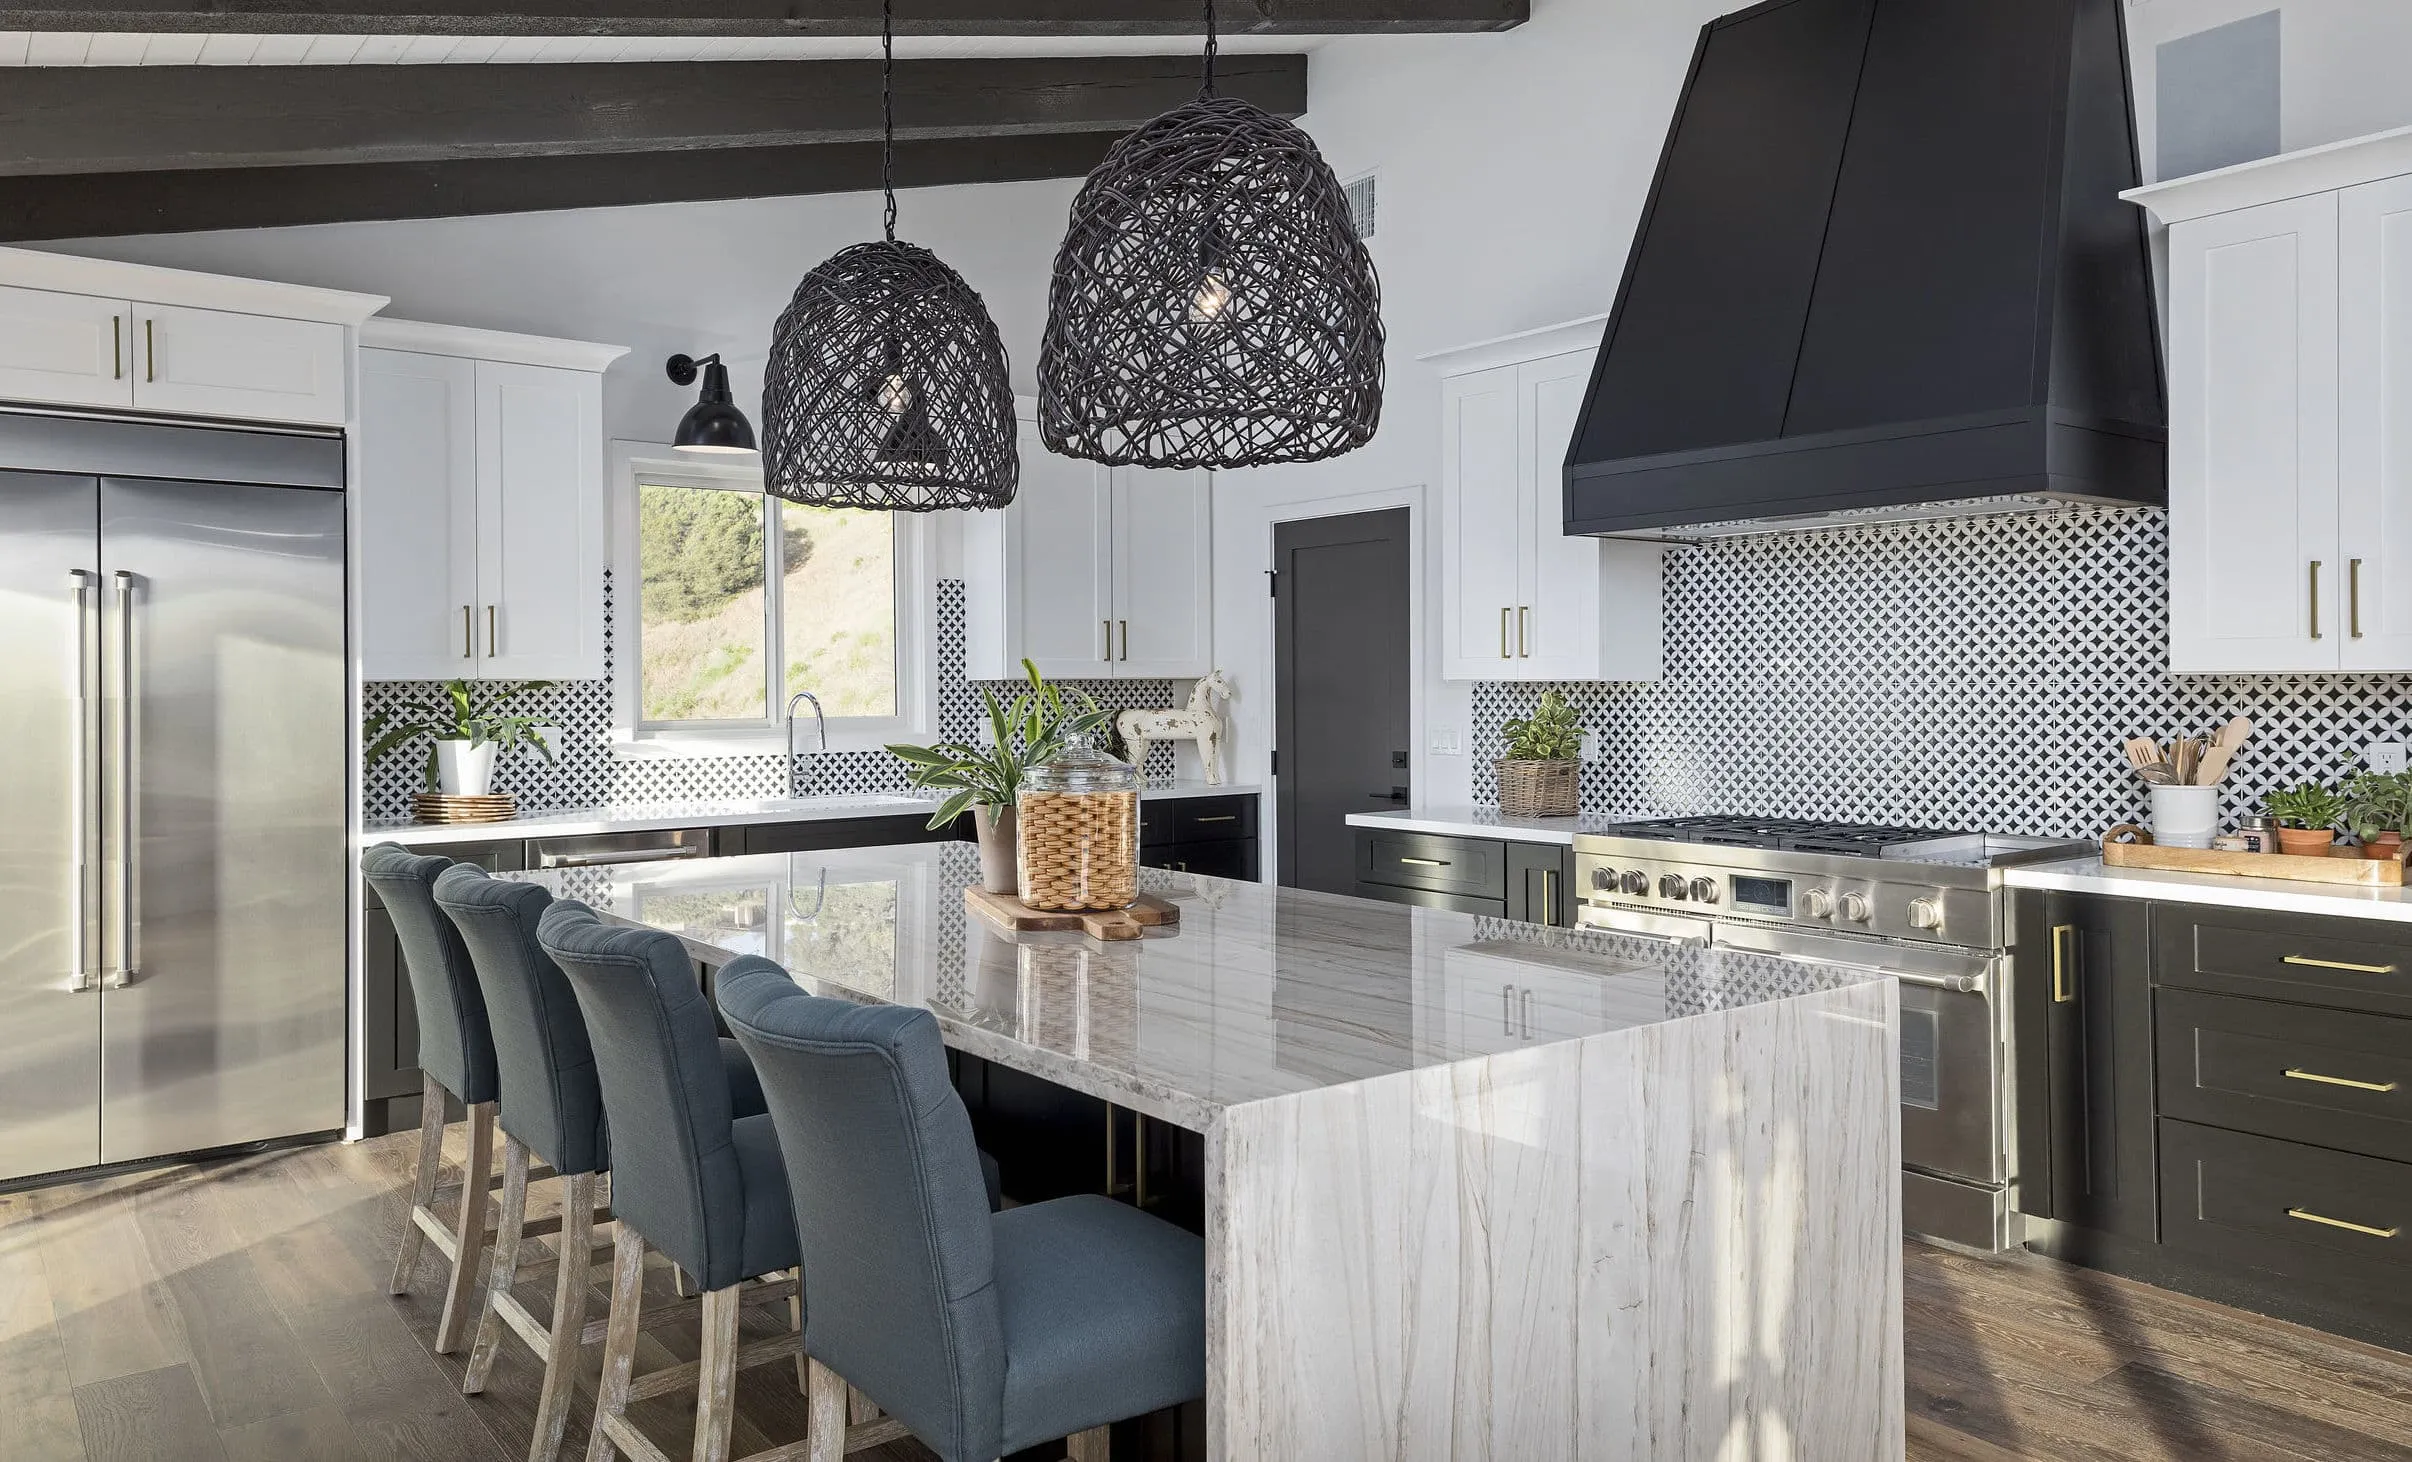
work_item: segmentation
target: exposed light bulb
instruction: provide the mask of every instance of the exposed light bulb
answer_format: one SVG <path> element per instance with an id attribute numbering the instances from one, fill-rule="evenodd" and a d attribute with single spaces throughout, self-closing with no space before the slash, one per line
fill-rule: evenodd
<path id="1" fill-rule="evenodd" d="M 1209 270 L 1203 276 L 1192 297 L 1189 307 L 1189 321 L 1194 324 L 1211 324 L 1216 322 L 1231 302 L 1232 293 L 1227 283 L 1218 271 Z"/>
<path id="2" fill-rule="evenodd" d="M 893 416 L 902 416 L 912 401 L 912 393 L 903 375 L 901 371 L 888 374 L 877 394 L 878 404 Z"/>

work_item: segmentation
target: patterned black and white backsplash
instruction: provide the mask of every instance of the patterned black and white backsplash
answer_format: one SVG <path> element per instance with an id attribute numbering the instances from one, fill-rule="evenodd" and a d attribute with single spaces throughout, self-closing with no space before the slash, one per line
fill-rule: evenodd
<path id="1" fill-rule="evenodd" d="M 2171 676 L 2168 667 L 2166 518 L 2159 509 L 2088 509 L 2069 512 L 1884 525 L 1718 541 L 1668 552 L 1664 680 L 1560 685 L 1597 739 L 1598 759 L 1583 768 L 1583 810 L 1627 817 L 1730 813 L 1894 822 L 2035 836 L 2095 836 L 2117 821 L 2144 819 L 2147 798 L 2118 749 L 2125 735 L 2208 734 L 2232 714 L 2251 716 L 2258 730 L 2232 767 L 2223 813 L 2232 822 L 2272 787 L 2344 775 L 2371 742 L 2412 740 L 2412 675 Z M 1529 713 L 1547 685 L 1484 683 L 1473 688 L 1474 800 L 1494 805 L 1503 721 Z"/>
<path id="2" fill-rule="evenodd" d="M 605 677 L 558 683 L 514 705 L 556 727 L 557 766 L 527 757 L 497 763 L 496 789 L 516 794 L 524 811 L 645 802 L 742 799 L 813 794 L 860 794 L 907 791 L 902 764 L 881 751 L 841 752 L 790 760 L 778 755 L 619 760 L 612 755 L 613 679 L 616 669 L 614 585 L 605 571 Z M 966 679 L 964 584 L 950 579 L 937 582 L 937 738 L 980 740 L 985 720 L 979 685 Z M 398 751 L 366 772 L 365 817 L 373 823 L 409 817 L 411 796 L 424 787 L 425 742 Z M 1067 681 L 1112 710 L 1174 706 L 1176 683 L 1158 680 Z M 425 682 L 368 682 L 364 687 L 365 714 L 374 718 L 407 697 L 427 698 L 438 688 Z M 1167 778 L 1174 772 L 1172 745 L 1151 747 L 1148 775 Z"/>

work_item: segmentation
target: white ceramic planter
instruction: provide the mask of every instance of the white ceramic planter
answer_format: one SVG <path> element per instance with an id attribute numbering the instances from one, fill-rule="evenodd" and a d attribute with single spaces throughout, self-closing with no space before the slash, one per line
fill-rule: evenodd
<path id="1" fill-rule="evenodd" d="M 2163 846 L 2185 848 L 2209 848 L 2217 829 L 2219 786 L 2154 785 L 2149 787 L 2153 840 Z"/>
<path id="2" fill-rule="evenodd" d="M 474 744 L 466 740 L 437 740 L 435 744 L 438 766 L 438 789 L 442 794 L 460 796 L 483 796 L 491 793 L 492 777 L 498 747 L 492 742 Z"/>

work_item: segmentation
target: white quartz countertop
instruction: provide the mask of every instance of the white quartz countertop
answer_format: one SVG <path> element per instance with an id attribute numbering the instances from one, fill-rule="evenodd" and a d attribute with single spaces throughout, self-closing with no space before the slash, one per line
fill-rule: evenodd
<path id="1" fill-rule="evenodd" d="M 1372 1078 L 1857 985 L 1870 973 L 1675 939 L 1563 929 L 1158 870 L 1141 870 L 1142 887 L 1179 905 L 1180 923 L 1131 942 L 1100 943 L 1078 933 L 1005 934 L 966 910 L 962 890 L 978 878 L 977 850 L 961 843 L 929 844 L 505 874 L 585 902 L 610 918 L 671 931 L 707 966 L 749 953 L 773 959 L 819 994 L 924 1005 L 937 1015 L 948 1045 L 1199 1132 L 1232 1107 Z"/>
<path id="2" fill-rule="evenodd" d="M 936 800 L 904 794 L 870 794 L 736 800 L 668 801 L 540 811 L 505 821 L 479 824 L 437 825 L 403 822 L 373 822 L 363 829 L 362 845 L 390 842 L 412 847 L 431 847 L 502 840 L 586 836 L 692 827 L 729 826 L 878 817 L 929 816 Z M 1229 795 L 1256 795 L 1256 785 L 1213 786 L 1187 780 L 1143 786 L 1143 800 L 1160 800 Z"/>
<path id="3" fill-rule="evenodd" d="M 1466 806 L 1438 807 L 1351 813 L 1345 818 L 1349 826 L 1571 847 L 1577 834 L 1595 834 L 1629 818 L 1591 814 L 1557 818 L 1511 818 L 1493 809 Z"/>
<path id="4" fill-rule="evenodd" d="M 2169 902 L 2412 922 L 2412 890 L 2359 888 L 2272 878 L 2239 877 L 2135 868 L 2109 868 L 2097 857 L 2013 867 L 2004 876 L 2009 887 L 2151 899 Z"/>

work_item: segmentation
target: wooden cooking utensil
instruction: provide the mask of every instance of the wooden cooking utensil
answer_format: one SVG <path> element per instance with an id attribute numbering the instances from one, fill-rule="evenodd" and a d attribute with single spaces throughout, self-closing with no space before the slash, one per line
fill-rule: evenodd
<path id="1" fill-rule="evenodd" d="M 2203 752 L 2200 763 L 2195 772 L 2195 785 L 2217 785 L 2222 781 L 2235 748 L 2216 739 L 2209 748 Z"/>

